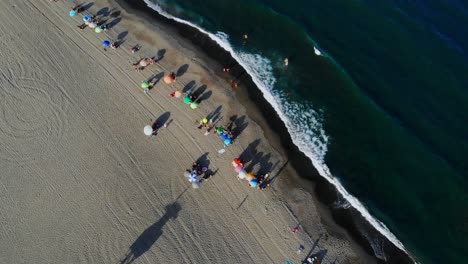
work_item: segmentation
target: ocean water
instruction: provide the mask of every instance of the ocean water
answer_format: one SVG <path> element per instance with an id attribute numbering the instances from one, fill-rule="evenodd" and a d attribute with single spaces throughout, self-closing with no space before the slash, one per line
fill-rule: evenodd
<path id="1" fill-rule="evenodd" d="M 348 200 L 345 206 L 354 206 L 378 230 L 400 248 L 409 251 L 421 263 L 468 263 L 468 2 L 460 0 L 327 0 L 143 0 L 151 7 L 166 16 L 198 28 L 231 53 L 246 70 L 285 123 L 296 145 L 310 158 L 320 174 L 337 187 Z M 289 57 L 289 66 L 285 67 L 283 59 Z M 243 34 L 248 34 L 248 40 L 243 40 Z"/>

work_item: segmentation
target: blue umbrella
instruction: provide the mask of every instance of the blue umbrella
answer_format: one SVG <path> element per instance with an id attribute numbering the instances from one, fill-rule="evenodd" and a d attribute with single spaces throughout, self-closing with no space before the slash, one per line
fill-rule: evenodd
<path id="1" fill-rule="evenodd" d="M 76 12 L 75 10 L 70 10 L 69 14 L 71 17 L 75 16 Z"/>
<path id="2" fill-rule="evenodd" d="M 254 179 L 255 180 L 252 180 L 249 182 L 251 187 L 255 188 L 258 184 L 258 180 Z"/>
<path id="3" fill-rule="evenodd" d="M 223 133 L 220 135 L 220 137 L 223 141 L 224 140 L 228 139 L 229 137 L 227 134 Z"/>
<path id="4" fill-rule="evenodd" d="M 105 47 L 109 47 L 111 43 L 109 42 L 111 41 L 105 40 L 102 42 L 102 46 Z"/>
<path id="5" fill-rule="evenodd" d="M 224 140 L 224 144 L 227 146 L 229 146 L 232 142 L 233 141 L 229 138 L 228 138 Z"/>
<path id="6" fill-rule="evenodd" d="M 91 20 L 91 16 L 87 15 L 86 14 L 83 18 L 83 21 L 86 22 L 87 22 Z"/>

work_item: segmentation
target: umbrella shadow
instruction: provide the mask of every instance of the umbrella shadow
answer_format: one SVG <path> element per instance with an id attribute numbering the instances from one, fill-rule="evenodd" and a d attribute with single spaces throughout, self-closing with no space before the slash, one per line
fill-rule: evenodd
<path id="1" fill-rule="evenodd" d="M 171 114 L 170 112 L 165 112 L 156 119 L 153 125 L 154 126 L 153 129 L 158 129 L 168 122 L 169 119 Z"/>
<path id="2" fill-rule="evenodd" d="M 94 5 L 94 3 L 92 2 L 91 2 L 84 4 L 80 5 L 80 8 L 81 12 L 86 11 Z"/>
<path id="3" fill-rule="evenodd" d="M 222 105 L 219 106 L 213 111 L 209 114 L 208 113 L 207 119 L 213 121 L 211 122 L 216 122 L 220 115 L 222 109 Z"/>
<path id="4" fill-rule="evenodd" d="M 208 168 L 210 164 L 210 159 L 209 161 L 208 156 L 209 152 L 207 152 L 205 153 L 196 160 L 196 161 L 200 166 Z"/>
<path id="5" fill-rule="evenodd" d="M 201 102 L 206 100 L 210 98 L 212 94 L 212 91 L 209 91 L 204 93 L 197 99 L 197 103 L 200 104 Z"/>
<path id="6" fill-rule="evenodd" d="M 128 35 L 128 31 L 124 31 L 120 33 L 119 33 L 117 38 L 120 40 L 124 40 L 127 35 Z"/>
<path id="7" fill-rule="evenodd" d="M 164 76 L 164 72 L 160 72 L 160 73 L 154 75 L 149 78 L 147 82 L 149 82 L 153 84 L 149 89 L 150 91 Z"/>
<path id="8" fill-rule="evenodd" d="M 118 24 L 122 19 L 119 17 L 116 18 L 111 21 L 111 22 L 106 25 L 107 28 L 110 29 Z"/>
<path id="9" fill-rule="evenodd" d="M 158 49 L 157 56 L 157 61 L 159 61 L 163 59 L 165 55 L 166 51 L 166 49 L 160 49 L 159 51 Z"/>
<path id="10" fill-rule="evenodd" d="M 247 128 L 248 124 L 249 123 L 245 121 L 246 117 L 247 116 L 243 116 L 239 118 L 237 118 L 233 121 L 234 125 L 234 127 L 232 130 L 232 140 L 234 140 Z"/>
<path id="11" fill-rule="evenodd" d="M 124 258 L 120 262 L 120 264 L 131 264 L 138 258 L 148 251 L 156 241 L 160 238 L 163 233 L 163 227 L 172 219 L 177 219 L 178 215 L 182 208 L 180 204 L 176 201 L 166 206 L 164 215 L 156 222 L 143 231 L 140 235 L 129 248 L 129 250 L 126 254 Z"/>
<path id="12" fill-rule="evenodd" d="M 256 140 L 249 144 L 239 156 L 239 158 L 243 164 L 247 163 L 252 160 L 256 153 L 256 149 L 260 143 L 261 141 L 260 139 L 256 139 Z"/>
<path id="13" fill-rule="evenodd" d="M 187 69 L 188 71 L 189 65 L 187 64 L 182 65 L 178 70 L 177 69 L 176 76 L 178 76 L 179 77 L 186 73 Z"/>
<path id="14" fill-rule="evenodd" d="M 206 180 L 215 175 L 216 175 L 219 170 L 220 169 L 215 169 L 217 170 L 213 171 L 210 169 L 208 169 L 205 173 L 203 177 L 204 180 Z"/>
<path id="15" fill-rule="evenodd" d="M 101 8 L 96 14 L 98 16 L 108 16 L 110 14 L 109 9 L 108 7 L 103 7 L 105 8 Z"/>
<path id="16" fill-rule="evenodd" d="M 185 85 L 183 89 L 182 88 L 182 92 L 184 92 L 185 93 L 193 88 L 195 84 L 195 81 L 193 80 L 191 81 Z"/>
<path id="17" fill-rule="evenodd" d="M 118 10 L 112 11 L 111 9 L 110 14 L 109 16 L 113 18 L 116 18 L 120 16 L 121 12 Z"/>
<path id="18" fill-rule="evenodd" d="M 193 100 L 198 100 L 201 95 L 202 94 L 204 93 L 207 87 L 206 85 L 203 85 L 199 87 L 191 93 Z"/>

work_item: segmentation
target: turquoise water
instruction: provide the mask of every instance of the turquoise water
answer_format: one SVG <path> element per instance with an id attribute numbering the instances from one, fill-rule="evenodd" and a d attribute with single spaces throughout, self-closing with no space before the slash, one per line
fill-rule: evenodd
<path id="1" fill-rule="evenodd" d="M 321 171 L 338 179 L 348 192 L 360 200 L 374 217 L 382 222 L 418 260 L 424 263 L 468 263 L 468 30 L 468 2 L 453 0 L 402 1 L 300 0 L 223 0 L 152 0 L 170 14 L 191 22 L 212 33 L 222 32 L 228 35 L 219 34 L 240 56 L 256 70 L 253 74 L 263 83 L 272 97 L 267 99 L 277 104 L 281 115 L 292 123 L 287 125 L 300 149 L 309 154 Z M 326 56 L 317 56 L 314 52 L 315 44 Z M 291 64 L 284 68 L 283 61 L 286 56 Z M 244 46 L 242 36 L 246 32 L 249 37 Z M 248 55 L 257 54 L 256 59 Z"/>

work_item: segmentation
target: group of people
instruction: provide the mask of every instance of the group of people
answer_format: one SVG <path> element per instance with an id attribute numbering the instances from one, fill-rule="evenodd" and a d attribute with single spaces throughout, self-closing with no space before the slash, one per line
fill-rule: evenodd
<path id="1" fill-rule="evenodd" d="M 184 174 L 190 183 L 192 183 L 193 188 L 199 188 L 203 181 L 208 179 L 208 172 L 207 174 L 208 168 L 204 167 L 197 162 L 193 162 L 191 169 L 187 169 Z"/>

